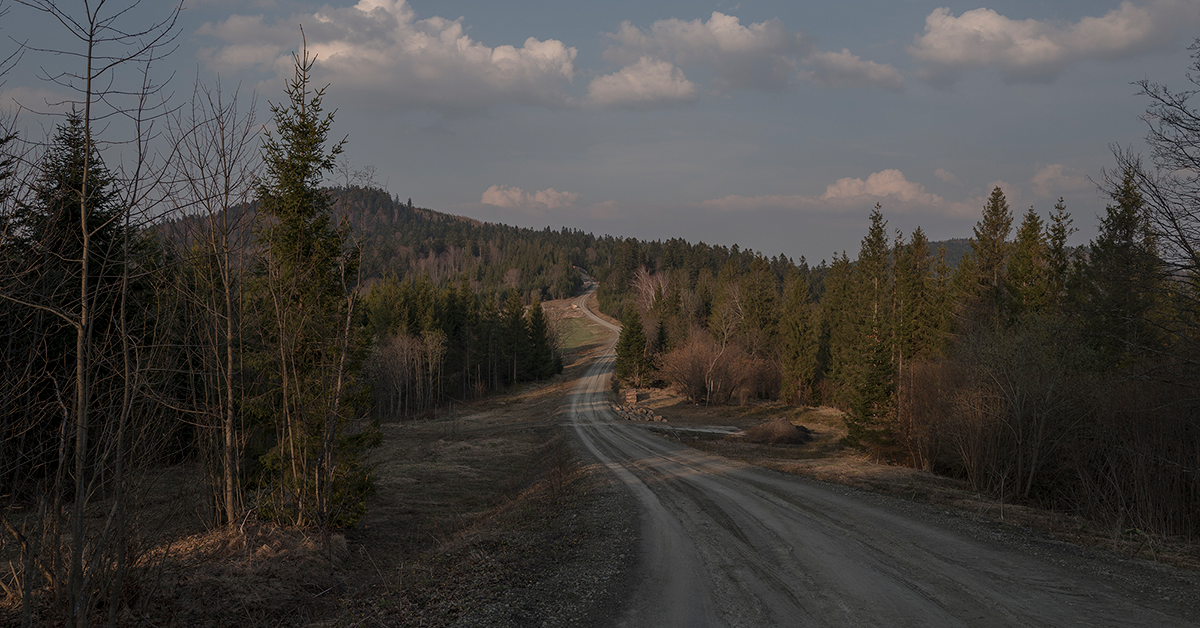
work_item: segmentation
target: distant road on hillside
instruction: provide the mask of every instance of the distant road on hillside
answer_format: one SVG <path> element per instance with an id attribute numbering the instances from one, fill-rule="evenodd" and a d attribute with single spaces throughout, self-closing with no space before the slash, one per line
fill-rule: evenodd
<path id="1" fill-rule="evenodd" d="M 572 396 L 572 429 L 583 446 L 622 480 L 640 504 L 641 568 L 628 605 L 613 617 L 613 625 L 636 627 L 687 626 L 996 626 L 1199 626 L 1197 574 L 1095 551 L 928 506 L 777 473 L 712 456 L 654 434 L 613 414 L 606 395 L 614 358 L 612 347 L 592 365 Z M 615 332 L 620 328 L 599 318 L 587 307 L 591 291 L 575 302 L 584 313 Z"/>

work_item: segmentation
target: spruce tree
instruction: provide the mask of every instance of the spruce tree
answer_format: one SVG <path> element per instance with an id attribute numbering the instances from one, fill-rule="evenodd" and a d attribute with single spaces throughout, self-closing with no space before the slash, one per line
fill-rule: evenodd
<path id="1" fill-rule="evenodd" d="M 334 225 L 331 198 L 321 186 L 325 174 L 332 171 L 345 140 L 325 149 L 334 114 L 322 115 L 324 88 L 314 89 L 310 83 L 314 60 L 305 53 L 294 56 L 294 75 L 286 86 L 287 102 L 271 105 L 276 131 L 267 133 L 262 148 L 264 173 L 257 186 L 262 252 L 257 300 L 263 314 L 263 351 L 257 360 L 260 372 L 268 377 L 260 408 L 275 427 L 275 447 L 262 459 L 266 467 L 274 472 L 277 492 L 262 514 L 323 527 L 351 524 L 363 513 L 365 493 L 370 485 L 352 440 L 345 437 L 346 418 L 351 415 L 352 383 L 357 367 L 357 344 L 351 328 L 358 252 L 349 244 L 349 225 Z"/>
<path id="2" fill-rule="evenodd" d="M 795 403 L 799 397 L 806 397 L 811 404 L 814 396 L 814 378 L 817 365 L 818 339 L 819 329 L 805 280 L 797 274 L 791 278 L 791 286 L 787 293 L 779 323 L 779 347 L 781 363 L 781 386 L 779 394 L 780 400 L 786 403 Z"/>
<path id="3" fill-rule="evenodd" d="M 12 383 L 23 381 L 19 403 L 0 404 L 0 436 L 13 435 L 20 446 L 8 455 L 23 458 L 28 466 L 46 477 L 54 477 L 60 455 L 43 443 L 51 443 L 67 408 L 63 399 L 76 399 L 70 413 L 88 431 L 105 418 L 93 409 L 118 406 L 122 391 L 115 370 L 119 362 L 111 352 L 119 343 L 120 283 L 126 260 L 125 229 L 112 178 L 86 134 L 81 116 L 73 111 L 56 130 L 49 147 L 40 160 L 28 202 L 15 201 L 3 247 L 0 260 L 5 278 L 0 289 L 16 301 L 5 300 L 0 308 L 0 332 L 5 341 L 0 376 Z M 0 472 L 0 493 L 10 490 L 8 469 Z M 72 384 L 87 383 L 72 394 Z"/>
<path id="4" fill-rule="evenodd" d="M 622 326 L 616 349 L 616 360 L 615 369 L 617 377 L 623 380 L 632 381 L 635 386 L 640 386 L 649 369 L 649 361 L 646 355 L 647 339 L 643 328 L 642 319 L 634 306 L 628 305 L 622 318 Z"/>
<path id="5" fill-rule="evenodd" d="M 529 374 L 536 379 L 544 379 L 554 375 L 556 371 L 554 358 L 549 340 L 549 335 L 547 321 L 540 301 L 535 301 L 529 309 L 528 316 L 528 335 L 530 344 L 529 355 Z"/>
<path id="6" fill-rule="evenodd" d="M 508 371 L 506 376 L 511 384 L 525 381 L 532 376 L 529 368 L 531 343 L 525 317 L 525 309 L 520 298 L 515 290 L 511 290 L 502 310 L 502 316 L 503 350 Z"/>
<path id="7" fill-rule="evenodd" d="M 1107 206 L 1097 239 L 1091 243 L 1089 258 L 1085 267 L 1083 293 L 1086 322 L 1090 336 L 1111 367 L 1118 367 L 1136 351 L 1158 348 L 1162 342 L 1154 322 L 1155 310 L 1164 293 L 1154 234 L 1150 225 L 1146 207 L 1132 170 L 1127 170 L 1120 184 L 1109 193 L 1113 203 Z"/>
<path id="8" fill-rule="evenodd" d="M 886 223 L 877 204 L 871 215 L 871 227 L 863 240 L 854 275 L 854 283 L 858 291 L 857 314 L 854 321 L 857 325 L 857 345 L 847 369 L 850 375 L 849 413 L 845 416 L 849 443 L 856 445 L 882 445 L 888 441 L 891 421 L 895 406 L 895 366 L 893 362 L 893 338 L 891 308 L 893 301 L 893 286 L 889 247 L 886 235 Z"/>
<path id="9" fill-rule="evenodd" d="M 1013 245 L 1008 267 L 1007 290 L 1009 315 L 1015 319 L 1026 313 L 1036 314 L 1045 312 L 1051 303 L 1054 289 L 1051 280 L 1049 264 L 1049 253 L 1043 230 L 1043 222 L 1031 206 L 1024 216 Z"/>
<path id="10" fill-rule="evenodd" d="M 1066 245 L 1067 239 L 1078 230 L 1072 226 L 1072 220 L 1070 215 L 1066 210 L 1064 200 L 1060 197 L 1055 206 L 1055 211 L 1051 216 L 1051 220 L 1046 229 L 1045 239 L 1047 243 L 1047 269 L 1050 285 L 1050 301 L 1053 307 L 1060 307 L 1066 296 L 1067 283 L 1071 267 L 1071 257 Z"/>
<path id="11" fill-rule="evenodd" d="M 1011 228 L 1013 217 L 1001 188 L 995 186 L 984 208 L 982 218 L 973 229 L 974 237 L 970 240 L 977 279 L 977 295 L 981 301 L 984 311 L 989 312 L 993 319 L 998 316 L 1006 274 L 1011 245 L 1007 240 Z"/>
<path id="12" fill-rule="evenodd" d="M 857 308 L 857 291 L 853 281 L 853 265 L 844 251 L 839 255 L 835 254 L 824 283 L 825 293 L 821 303 L 821 328 L 820 369 L 825 372 L 832 388 L 832 398 L 822 400 L 826 403 L 847 407 L 854 387 L 853 369 L 859 342 L 859 330 L 856 322 Z"/>
<path id="13" fill-rule="evenodd" d="M 756 357 L 774 357 L 775 345 L 779 312 L 777 311 L 778 289 L 775 275 L 766 260 L 756 256 L 751 263 L 748 272 L 740 278 L 739 292 L 744 313 L 739 332 L 744 347 L 749 354 Z"/>

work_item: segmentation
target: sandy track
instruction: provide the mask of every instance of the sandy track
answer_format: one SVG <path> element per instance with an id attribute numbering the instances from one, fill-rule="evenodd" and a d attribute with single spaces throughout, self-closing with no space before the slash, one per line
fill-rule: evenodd
<path id="1" fill-rule="evenodd" d="M 616 626 L 1196 626 L 1196 574 L 1126 560 L 1035 537 L 1034 541 L 927 507 L 747 466 L 689 448 L 614 417 L 605 394 L 613 358 L 611 347 L 582 378 L 571 399 L 572 429 L 584 447 L 611 470 L 635 496 L 641 511 L 642 577 Z M 576 301 L 584 313 L 612 330 L 618 329 L 587 309 L 588 294 Z"/>

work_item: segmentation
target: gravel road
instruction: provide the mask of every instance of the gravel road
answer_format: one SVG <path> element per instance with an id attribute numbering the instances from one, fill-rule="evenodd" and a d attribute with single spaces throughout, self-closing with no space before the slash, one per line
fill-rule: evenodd
<path id="1" fill-rule="evenodd" d="M 611 470 L 636 498 L 640 519 L 641 564 L 628 602 L 612 619 L 619 626 L 1200 626 L 1200 579 L 1193 573 L 1055 541 L 1037 534 L 928 506 L 773 472 L 705 454 L 613 416 L 606 394 L 613 358 L 611 350 L 592 366 L 571 397 L 571 426 L 583 447 Z M 587 294 L 576 302 L 587 315 L 614 330 L 618 329 L 589 311 Z"/>

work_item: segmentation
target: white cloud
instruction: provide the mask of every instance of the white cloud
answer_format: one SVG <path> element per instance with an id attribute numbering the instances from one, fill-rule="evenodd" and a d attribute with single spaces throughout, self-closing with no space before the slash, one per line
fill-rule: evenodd
<path id="1" fill-rule="evenodd" d="M 1152 49 L 1172 45 L 1181 29 L 1200 24 L 1200 14 L 1194 0 L 1156 0 L 1140 7 L 1128 1 L 1100 17 L 1089 17 L 1067 24 L 1030 19 L 1013 20 L 987 8 L 973 9 L 955 17 L 948 8 L 938 8 L 927 16 L 924 33 L 915 37 L 909 52 L 912 57 L 927 64 L 923 72 L 924 78 L 937 85 L 947 85 L 957 80 L 965 71 L 986 67 L 998 67 L 1005 82 L 1048 82 L 1054 80 L 1068 64 L 1087 58 L 1113 59 L 1126 57 Z"/>
<path id="2" fill-rule="evenodd" d="M 900 171 L 895 169 L 888 169 L 869 175 L 866 180 L 858 178 L 843 178 L 828 186 L 821 200 L 850 199 L 867 196 L 874 197 L 893 197 L 902 202 L 916 202 L 931 205 L 939 205 L 944 203 L 943 199 L 937 195 L 926 192 L 923 186 L 918 183 L 908 181 Z"/>
<path id="3" fill-rule="evenodd" d="M 771 92 L 784 91 L 794 86 L 798 78 L 807 77 L 830 86 L 858 84 L 873 85 L 892 90 L 898 90 L 903 82 L 900 73 L 892 66 L 863 60 L 844 48 L 841 52 L 822 52 L 802 33 L 790 31 L 777 19 L 743 25 L 736 16 L 713 12 L 708 21 L 671 19 L 655 21 L 646 31 L 625 21 L 617 32 L 606 35 L 614 44 L 603 55 L 609 60 L 627 67 L 648 57 L 669 61 L 679 67 L 701 67 L 715 73 L 714 85 L 721 89 L 753 89 Z M 800 70 L 803 65 L 811 66 L 809 70 Z"/>
<path id="4" fill-rule="evenodd" d="M 480 203 L 506 208 L 516 209 L 529 213 L 543 213 L 548 210 L 574 206 L 580 195 L 572 192 L 562 192 L 549 188 L 530 194 L 518 187 L 512 187 L 504 185 L 491 185 L 482 195 Z"/>
<path id="5" fill-rule="evenodd" d="M 574 78 L 576 49 L 556 40 L 527 39 L 520 47 L 505 45 L 490 47 L 466 36 L 462 18 L 450 20 L 436 16 L 420 20 L 404 0 L 360 0 L 356 6 L 340 8 L 323 7 L 319 13 L 295 16 L 266 25 L 262 16 L 233 16 L 218 24 L 205 24 L 198 33 L 224 42 L 223 46 L 207 49 L 202 55 L 210 65 L 239 69 L 251 66 L 288 71 L 291 53 L 300 39 L 294 25 L 303 23 L 310 53 L 318 56 L 317 70 L 323 80 L 334 80 L 339 91 L 366 93 L 386 106 L 426 107 L 454 111 L 477 111 L 508 102 L 556 107 L 572 104 L 562 88 Z"/>
<path id="6" fill-rule="evenodd" d="M 963 202 L 949 201 L 938 195 L 927 192 L 921 184 L 910 181 L 898 170 L 888 169 L 869 175 L 866 179 L 847 177 L 828 185 L 824 194 L 818 197 L 799 195 L 770 195 L 748 196 L 733 195 L 701 202 L 702 206 L 722 210 L 739 211 L 775 208 L 817 212 L 840 212 L 848 210 L 860 210 L 880 202 L 885 211 L 905 214 L 926 213 L 956 216 L 968 215 L 977 211 L 975 199 Z"/>
<path id="7" fill-rule="evenodd" d="M 1040 168 L 1031 179 L 1030 186 L 1035 195 L 1042 197 L 1057 197 L 1085 190 L 1094 186 L 1092 182 L 1080 171 L 1067 167 L 1062 164 L 1049 164 Z"/>
<path id="8" fill-rule="evenodd" d="M 693 101 L 696 96 L 696 86 L 684 76 L 682 70 L 665 61 L 642 57 L 636 62 L 613 74 L 597 77 L 588 85 L 588 98 L 591 103 L 601 106 L 649 106 Z"/>
<path id="9" fill-rule="evenodd" d="M 705 65 L 716 73 L 721 87 L 750 88 L 778 91 L 790 85 L 795 73 L 794 57 L 809 47 L 798 35 L 787 30 L 778 19 L 742 25 L 737 17 L 714 12 L 708 21 L 671 19 L 655 21 L 647 33 L 628 22 L 623 22 L 617 33 L 608 35 L 618 44 L 604 53 L 606 58 L 626 65 L 647 55 L 653 55 L 672 60 L 677 65 Z"/>
<path id="10" fill-rule="evenodd" d="M 893 91 L 903 90 L 903 79 L 899 71 L 892 66 L 864 60 L 844 48 L 839 52 L 818 51 L 808 56 L 804 61 L 814 68 L 812 77 L 819 82 L 832 86 L 838 86 L 854 84 L 869 84 Z"/>
<path id="11" fill-rule="evenodd" d="M 953 184 L 958 184 L 960 183 L 957 177 L 952 173 L 942 168 L 937 168 L 934 173 L 936 177 L 946 183 Z"/>

